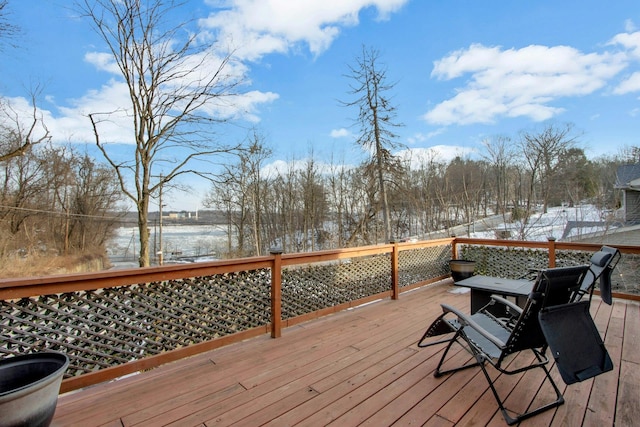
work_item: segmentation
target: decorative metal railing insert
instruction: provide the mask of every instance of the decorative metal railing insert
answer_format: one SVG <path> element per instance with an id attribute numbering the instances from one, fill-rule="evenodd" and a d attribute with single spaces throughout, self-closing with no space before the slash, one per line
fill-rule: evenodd
<path id="1" fill-rule="evenodd" d="M 447 245 L 434 246 L 403 251 L 399 252 L 399 287 L 406 287 L 419 282 L 428 278 L 432 278 L 450 274 L 448 263 L 452 255 L 452 244 L 445 244 Z"/>
<path id="2" fill-rule="evenodd" d="M 25 298 L 15 301 L 2 301 L 0 305 L 3 336 L 0 352 L 4 354 L 21 354 L 35 351 L 50 350 L 66 352 L 71 362 L 65 376 L 80 375 L 230 334 L 270 323 L 269 271 L 252 271 L 93 290 Z"/>
<path id="3" fill-rule="evenodd" d="M 549 250 L 539 248 L 505 247 L 476 244 L 462 244 L 459 250 L 461 258 L 476 261 L 476 274 L 480 274 L 515 279 L 527 276 L 531 271 L 546 268 L 549 264 Z M 634 294 L 640 294 L 640 254 L 625 253 L 621 258 L 612 274 L 612 291 L 617 293 Z M 555 249 L 555 266 L 565 266 L 587 264 L 595 248 L 589 248 L 589 250 Z"/>

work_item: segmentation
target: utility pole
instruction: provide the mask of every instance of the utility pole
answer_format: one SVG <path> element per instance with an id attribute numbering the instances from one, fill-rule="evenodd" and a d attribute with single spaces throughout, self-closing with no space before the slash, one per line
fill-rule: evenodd
<path id="1" fill-rule="evenodd" d="M 157 254 L 158 256 L 158 264 L 163 266 L 163 246 L 162 233 L 163 215 L 162 192 L 163 187 L 160 183 L 159 194 L 159 249 Z"/>

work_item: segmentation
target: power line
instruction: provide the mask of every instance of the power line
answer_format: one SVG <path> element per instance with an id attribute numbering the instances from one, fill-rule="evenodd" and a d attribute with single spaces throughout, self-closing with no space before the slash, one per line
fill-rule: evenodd
<path id="1" fill-rule="evenodd" d="M 0 209 L 21 211 L 28 212 L 51 215 L 59 216 L 72 217 L 84 218 L 105 220 L 120 221 L 125 221 L 122 217 L 112 216 L 114 217 L 83 214 L 73 213 L 54 211 L 39 209 L 19 207 L 12 206 L 0 205 Z"/>

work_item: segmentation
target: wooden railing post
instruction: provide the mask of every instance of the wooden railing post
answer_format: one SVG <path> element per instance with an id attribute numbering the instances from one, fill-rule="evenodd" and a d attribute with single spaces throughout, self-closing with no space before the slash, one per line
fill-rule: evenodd
<path id="1" fill-rule="evenodd" d="M 391 265 L 392 291 L 392 299 L 396 300 L 399 299 L 399 249 L 397 241 L 390 241 L 393 245 L 391 255 Z"/>
<path id="2" fill-rule="evenodd" d="M 551 236 L 548 239 L 549 246 L 548 251 L 549 264 L 549 268 L 555 268 L 556 264 L 556 241 L 555 237 Z"/>
<path id="3" fill-rule="evenodd" d="M 281 335 L 282 322 L 281 309 L 281 279 L 282 257 L 282 249 L 270 249 L 271 256 L 273 254 L 273 262 L 271 270 L 271 338 L 279 338 Z"/>
<path id="4" fill-rule="evenodd" d="M 452 240 L 452 259 L 458 259 L 457 243 L 456 236 L 454 235 L 451 236 Z"/>

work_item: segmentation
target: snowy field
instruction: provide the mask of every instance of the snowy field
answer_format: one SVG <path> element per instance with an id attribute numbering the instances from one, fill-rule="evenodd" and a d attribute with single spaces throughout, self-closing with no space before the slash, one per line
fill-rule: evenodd
<path id="1" fill-rule="evenodd" d="M 192 262 L 197 259 L 199 261 L 216 259 L 216 254 L 227 245 L 226 231 L 224 226 L 202 225 L 195 226 L 173 225 L 164 225 L 162 229 L 162 246 L 165 260 L 169 260 Z M 108 254 L 112 261 L 119 262 L 135 262 L 138 256 L 139 246 L 139 235 L 137 227 L 121 227 L 116 230 L 116 234 L 108 245 Z M 160 250 L 159 232 L 158 228 L 151 228 L 150 253 L 154 254 Z"/>

